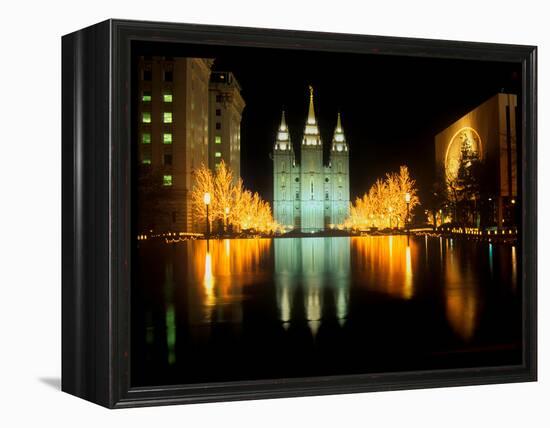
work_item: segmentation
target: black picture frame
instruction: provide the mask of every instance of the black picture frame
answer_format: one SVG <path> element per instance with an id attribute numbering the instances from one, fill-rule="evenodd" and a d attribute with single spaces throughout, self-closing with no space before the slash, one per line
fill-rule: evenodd
<path id="1" fill-rule="evenodd" d="M 111 408 L 300 396 L 531 381 L 537 380 L 537 209 L 537 47 L 513 45 L 263 29 L 119 20 L 108 20 L 62 37 L 62 390 L 95 403 Z M 521 216 L 521 254 L 523 330 L 523 364 L 516 366 L 486 367 L 459 369 L 215 383 L 193 385 L 129 388 L 130 306 L 129 302 L 131 254 L 131 159 L 130 140 L 131 118 L 131 59 L 130 44 L 134 40 L 250 47 L 274 47 L 290 49 L 497 61 L 522 63 L 522 107 L 521 188 L 524 199 Z"/>

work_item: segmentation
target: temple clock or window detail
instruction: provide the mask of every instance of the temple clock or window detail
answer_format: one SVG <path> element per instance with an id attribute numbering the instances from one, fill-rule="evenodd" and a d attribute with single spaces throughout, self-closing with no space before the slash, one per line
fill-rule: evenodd
<path id="1" fill-rule="evenodd" d="M 330 151 L 328 165 L 323 162 L 323 145 L 315 113 L 313 89 L 310 85 L 309 108 L 300 149 L 301 153 L 299 165 L 296 159 L 293 144 L 283 111 L 273 150 L 274 217 L 276 222 L 288 231 L 293 229 L 305 232 L 315 232 L 341 227 L 349 214 L 350 191 L 349 172 L 349 150 L 342 124 L 340 113 L 338 113 Z"/>

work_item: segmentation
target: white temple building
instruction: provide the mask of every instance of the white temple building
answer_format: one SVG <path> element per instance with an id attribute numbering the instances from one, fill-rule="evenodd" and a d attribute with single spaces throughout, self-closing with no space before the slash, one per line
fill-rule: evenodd
<path id="1" fill-rule="evenodd" d="M 349 215 L 350 192 L 349 173 L 349 152 L 339 112 L 333 136 L 329 160 L 326 166 L 323 161 L 323 145 L 315 115 L 313 90 L 310 86 L 309 108 L 301 145 L 301 162 L 297 165 L 294 149 L 283 111 L 280 125 L 277 134 L 273 152 L 274 172 L 274 199 L 273 204 L 275 221 L 288 230 L 296 229 L 305 232 L 316 232 L 339 227 Z"/>

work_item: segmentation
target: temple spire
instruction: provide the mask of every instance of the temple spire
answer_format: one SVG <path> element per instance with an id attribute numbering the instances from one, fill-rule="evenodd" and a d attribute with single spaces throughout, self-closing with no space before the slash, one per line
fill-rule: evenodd
<path id="1" fill-rule="evenodd" d="M 310 95 L 308 115 L 304 132 L 303 145 L 309 145 L 320 146 L 321 142 L 320 135 L 315 116 L 313 96 L 313 88 L 310 84 L 309 89 Z"/>
<path id="2" fill-rule="evenodd" d="M 341 122 L 341 117 L 340 112 L 338 112 L 336 128 L 335 128 L 333 137 L 332 146 L 332 150 L 340 152 L 348 150 L 344 132 Z"/>
<path id="3" fill-rule="evenodd" d="M 286 123 L 285 112 L 283 109 L 282 113 L 280 125 L 278 129 L 277 136 L 275 144 L 275 150 L 292 150 L 292 146 L 290 142 L 290 136 L 288 130 L 287 124 Z"/>
<path id="4" fill-rule="evenodd" d="M 313 98 L 313 88 L 310 84 L 309 86 L 310 98 L 309 105 L 309 109 L 307 123 L 309 125 L 315 125 L 316 123 L 314 107 Z"/>
<path id="5" fill-rule="evenodd" d="M 282 110 L 281 122 L 280 124 L 279 131 L 287 131 L 286 121 L 285 116 L 285 112 L 286 111 Z"/>

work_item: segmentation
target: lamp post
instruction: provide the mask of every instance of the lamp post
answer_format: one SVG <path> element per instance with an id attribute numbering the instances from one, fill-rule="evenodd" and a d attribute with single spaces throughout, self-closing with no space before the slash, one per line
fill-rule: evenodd
<path id="1" fill-rule="evenodd" d="M 209 213 L 209 206 L 211 202 L 211 196 L 209 192 L 204 193 L 204 202 L 206 206 L 206 237 L 208 240 L 210 236 L 210 232 Z"/>
<path id="2" fill-rule="evenodd" d="M 407 230 L 407 232 L 408 234 L 410 230 L 409 226 L 410 208 L 410 204 L 411 196 L 409 192 L 406 192 L 405 195 L 405 200 L 407 207 L 407 212 L 405 225 Z"/>

